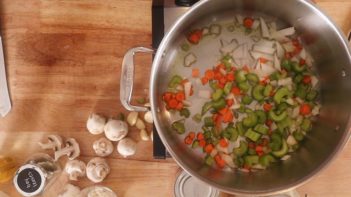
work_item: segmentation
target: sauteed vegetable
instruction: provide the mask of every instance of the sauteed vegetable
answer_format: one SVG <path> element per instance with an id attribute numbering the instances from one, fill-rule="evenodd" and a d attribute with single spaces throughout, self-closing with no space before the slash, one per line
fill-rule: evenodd
<path id="1" fill-rule="evenodd" d="M 184 51 L 184 69 L 190 69 L 188 78 L 175 74 L 168 83 L 168 89 L 162 96 L 167 110 L 179 118 L 171 124 L 173 130 L 184 137 L 184 143 L 194 149 L 202 149 L 205 164 L 220 168 L 236 168 L 246 171 L 266 168 L 276 161 L 289 159 L 291 153 L 298 149 L 301 142 L 312 128 L 313 121 L 319 113 L 320 105 L 318 99 L 319 92 L 317 76 L 312 67 L 312 61 L 302 44 L 293 27 L 277 30 L 277 25 L 273 22 L 268 23 L 262 18 L 245 17 L 238 15 L 234 24 L 213 24 L 208 27 L 198 28 L 190 31 L 180 49 Z M 229 42 L 219 39 L 221 43 L 219 61 L 213 65 L 201 65 L 201 67 L 195 67 L 196 58 L 207 58 L 205 57 L 196 57 L 196 51 L 189 52 L 193 46 L 199 46 L 205 39 L 218 39 L 223 31 L 232 32 L 251 38 L 252 43 L 243 43 L 239 40 L 233 39 Z M 197 111 L 190 108 L 194 102 L 203 102 L 202 109 Z M 200 124 L 201 130 L 196 131 L 187 129 L 188 124 Z M 186 64 L 190 52 L 192 56 L 192 64 Z"/>

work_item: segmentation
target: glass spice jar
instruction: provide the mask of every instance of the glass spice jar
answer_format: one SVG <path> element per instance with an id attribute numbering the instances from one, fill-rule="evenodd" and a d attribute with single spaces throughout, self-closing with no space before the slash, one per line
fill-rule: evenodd
<path id="1" fill-rule="evenodd" d="M 61 171 L 59 164 L 55 162 L 53 158 L 46 154 L 42 153 L 38 153 L 31 156 L 24 165 L 21 166 L 17 171 L 13 180 L 14 185 L 19 193 L 24 196 L 35 196 L 41 194 L 48 185 L 50 185 L 57 176 Z"/>

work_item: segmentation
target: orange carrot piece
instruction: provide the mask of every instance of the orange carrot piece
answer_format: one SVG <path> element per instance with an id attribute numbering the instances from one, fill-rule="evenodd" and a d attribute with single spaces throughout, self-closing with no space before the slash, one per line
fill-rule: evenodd
<path id="1" fill-rule="evenodd" d="M 226 102 L 227 106 L 230 107 L 234 104 L 234 99 L 227 99 Z"/>
<path id="2" fill-rule="evenodd" d="M 172 100 L 171 98 L 168 102 L 168 106 L 172 109 L 176 109 L 176 108 L 178 105 L 178 101 L 177 100 L 172 98 Z"/>
<path id="3" fill-rule="evenodd" d="M 184 92 L 180 92 L 176 93 L 176 100 L 178 100 L 179 102 L 183 102 L 181 101 L 185 100 L 185 96 Z"/>
<path id="4" fill-rule="evenodd" d="M 202 84 L 205 85 L 208 83 L 209 79 L 205 77 L 203 77 L 202 79 L 201 77 Z"/>
<path id="5" fill-rule="evenodd" d="M 311 112 L 311 106 L 308 104 L 302 104 L 300 107 L 300 114 L 303 115 L 309 115 Z"/>
<path id="6" fill-rule="evenodd" d="M 261 57 L 259 59 L 260 63 L 264 63 L 268 62 L 268 59 Z"/>
<path id="7" fill-rule="evenodd" d="M 170 92 L 165 92 L 163 95 L 163 100 L 167 102 L 172 99 L 172 93 Z"/>
<path id="8" fill-rule="evenodd" d="M 175 109 L 177 110 L 181 110 L 184 106 L 182 102 L 178 102 L 178 103 Z"/>
<path id="9" fill-rule="evenodd" d="M 221 138 L 223 139 L 220 139 L 219 143 L 221 147 L 224 147 L 222 148 L 228 147 L 228 143 L 226 139 L 225 138 Z"/>
<path id="10" fill-rule="evenodd" d="M 247 28 L 251 28 L 254 22 L 254 20 L 250 17 L 246 17 L 243 22 L 243 25 Z"/>
<path id="11" fill-rule="evenodd" d="M 206 146 L 206 142 L 203 138 L 202 140 L 199 140 L 199 146 L 201 147 L 205 147 Z"/>
<path id="12" fill-rule="evenodd" d="M 192 144 L 193 141 L 194 140 L 189 137 L 191 136 L 187 136 L 186 138 L 185 136 L 184 143 L 188 145 Z"/>
<path id="13" fill-rule="evenodd" d="M 211 144 L 207 144 L 204 149 L 206 153 L 210 154 L 214 148 L 215 147 Z"/>
<path id="14" fill-rule="evenodd" d="M 239 88 L 237 87 L 233 87 L 231 91 L 234 95 L 241 95 L 241 92 Z"/>
<path id="15" fill-rule="evenodd" d="M 192 71 L 192 77 L 194 78 L 198 78 L 200 75 L 200 70 L 197 68 L 193 68 Z"/>
<path id="16" fill-rule="evenodd" d="M 192 139 L 196 138 L 195 137 L 195 132 L 189 132 L 188 136 Z"/>
<path id="17" fill-rule="evenodd" d="M 205 73 L 205 77 L 210 80 L 212 80 L 214 78 L 215 74 L 213 70 L 206 70 Z"/>
<path id="18" fill-rule="evenodd" d="M 231 82 L 235 80 L 235 78 L 234 73 L 228 73 L 226 76 L 226 80 Z"/>
<path id="19" fill-rule="evenodd" d="M 271 110 L 272 109 L 272 105 L 268 103 L 265 103 L 263 106 L 264 110 L 267 112 Z"/>
<path id="20" fill-rule="evenodd" d="M 198 133 L 197 134 L 197 139 L 200 140 L 204 140 L 204 134 L 200 132 Z"/>
<path id="21" fill-rule="evenodd" d="M 198 29 L 194 30 L 189 34 L 187 38 L 190 43 L 194 44 L 198 44 L 200 41 L 202 37 L 202 30 L 201 30 Z"/>

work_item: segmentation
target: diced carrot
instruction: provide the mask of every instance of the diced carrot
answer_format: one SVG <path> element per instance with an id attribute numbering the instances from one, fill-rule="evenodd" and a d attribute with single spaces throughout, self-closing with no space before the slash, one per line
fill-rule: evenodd
<path id="1" fill-rule="evenodd" d="M 200 75 L 200 70 L 197 68 L 193 68 L 192 71 L 192 77 L 194 78 L 198 78 Z"/>
<path id="2" fill-rule="evenodd" d="M 304 84 L 310 84 L 311 82 L 311 76 L 307 75 L 306 74 L 303 78 L 303 80 L 302 80 Z"/>
<path id="3" fill-rule="evenodd" d="M 215 147 L 211 144 L 207 144 L 204 149 L 205 152 L 209 154 L 211 153 L 214 148 Z"/>
<path id="4" fill-rule="evenodd" d="M 198 44 L 202 37 L 202 30 L 197 29 L 195 30 L 194 30 L 189 34 L 187 38 L 190 43 L 194 44 Z"/>
<path id="5" fill-rule="evenodd" d="M 179 102 L 177 100 L 172 98 L 172 100 L 171 98 L 168 102 L 168 106 L 172 109 L 176 109 L 178 105 Z"/>
<path id="6" fill-rule="evenodd" d="M 182 102 L 178 102 L 178 103 L 175 109 L 180 110 L 184 107 L 184 106 Z"/>
<path id="7" fill-rule="evenodd" d="M 216 68 L 219 72 L 220 69 L 224 69 L 225 71 L 226 67 L 223 63 L 221 63 L 217 65 Z"/>
<path id="8" fill-rule="evenodd" d="M 234 95 L 241 95 L 241 92 L 239 88 L 237 87 L 233 87 L 231 91 Z"/>
<path id="9" fill-rule="evenodd" d="M 263 147 L 259 145 L 258 144 L 255 148 L 255 151 L 258 152 L 263 152 Z"/>
<path id="10" fill-rule="evenodd" d="M 193 140 L 190 136 L 187 136 L 186 138 L 185 136 L 184 143 L 188 145 L 192 144 Z"/>
<path id="11" fill-rule="evenodd" d="M 192 139 L 196 138 L 195 137 L 195 132 L 189 132 L 188 136 Z"/>
<path id="12" fill-rule="evenodd" d="M 247 65 L 244 65 L 243 70 L 247 72 L 249 72 L 250 69 L 249 68 Z"/>
<path id="13" fill-rule="evenodd" d="M 201 78 L 201 81 L 203 85 L 206 85 L 208 83 L 209 79 L 205 77 Z"/>
<path id="14" fill-rule="evenodd" d="M 265 154 L 263 153 L 265 152 L 256 152 L 259 157 L 260 157 Z"/>
<path id="15" fill-rule="evenodd" d="M 306 60 L 301 58 L 299 62 L 300 65 L 302 65 L 306 64 Z"/>
<path id="16" fill-rule="evenodd" d="M 273 122 L 271 119 L 267 119 L 265 123 L 268 127 L 272 127 L 271 126 Z"/>
<path id="17" fill-rule="evenodd" d="M 188 82 L 190 81 L 188 79 L 184 79 L 181 81 L 181 85 L 183 85 Z"/>
<path id="18" fill-rule="evenodd" d="M 224 123 L 228 123 L 233 121 L 234 116 L 231 110 L 230 110 L 225 114 L 223 116 L 223 121 Z"/>
<path id="19" fill-rule="evenodd" d="M 226 77 L 221 77 L 223 78 L 220 78 L 219 82 L 222 84 L 226 84 L 227 80 Z"/>
<path id="20" fill-rule="evenodd" d="M 234 73 L 228 73 L 226 76 L 226 80 L 231 82 L 235 80 L 235 78 Z"/>
<path id="21" fill-rule="evenodd" d="M 215 159 L 216 163 L 219 168 L 224 168 L 226 164 L 224 160 L 220 157 L 221 156 L 217 154 L 215 157 Z"/>
<path id="22" fill-rule="evenodd" d="M 267 85 L 267 82 L 269 78 L 269 76 L 267 76 L 263 78 L 260 82 L 261 85 Z"/>
<path id="23" fill-rule="evenodd" d="M 176 100 L 178 100 L 179 102 L 183 102 L 181 101 L 185 100 L 185 96 L 184 92 L 180 92 L 176 93 Z"/>
<path id="24" fill-rule="evenodd" d="M 220 115 L 219 114 L 215 120 L 215 126 L 217 129 L 221 129 L 221 124 L 223 117 Z"/>
<path id="25" fill-rule="evenodd" d="M 214 78 L 215 80 L 219 80 L 224 77 L 223 76 L 220 72 L 219 72 L 215 72 L 214 74 Z"/>
<path id="26" fill-rule="evenodd" d="M 293 39 L 292 42 L 293 46 L 298 47 L 300 47 L 301 46 L 298 40 L 297 39 Z"/>
<path id="27" fill-rule="evenodd" d="M 170 92 L 165 92 L 163 95 L 163 100 L 167 102 L 172 99 L 172 93 Z"/>
<path id="28" fill-rule="evenodd" d="M 202 132 L 198 132 L 200 133 L 197 133 L 197 139 L 200 140 L 204 140 L 204 134 Z"/>
<path id="29" fill-rule="evenodd" d="M 218 87 L 221 89 L 223 89 L 225 85 L 226 84 L 220 83 L 219 82 Z"/>
<path id="30" fill-rule="evenodd" d="M 221 138 L 223 139 L 220 139 L 219 143 L 221 147 L 225 147 L 223 148 L 228 147 L 228 142 L 225 138 Z"/>
<path id="31" fill-rule="evenodd" d="M 243 25 L 247 28 L 251 28 L 254 22 L 254 20 L 250 17 L 246 17 L 243 22 Z"/>
<path id="32" fill-rule="evenodd" d="M 274 88 L 270 93 L 270 95 L 268 96 L 273 97 L 275 94 Z"/>
<path id="33" fill-rule="evenodd" d="M 272 109 L 272 105 L 268 103 L 265 103 L 263 106 L 264 110 L 267 112 L 271 110 Z"/>
<path id="34" fill-rule="evenodd" d="M 214 78 L 215 74 L 213 70 L 206 70 L 205 72 L 205 76 L 208 80 L 212 80 Z"/>
<path id="35" fill-rule="evenodd" d="M 300 107 L 300 114 L 303 115 L 309 115 L 311 112 L 311 106 L 308 104 L 302 104 Z"/>
<path id="36" fill-rule="evenodd" d="M 268 62 L 268 59 L 261 57 L 259 59 L 260 63 L 264 63 Z"/>
<path id="37" fill-rule="evenodd" d="M 229 110 L 228 108 L 224 108 L 220 110 L 219 109 L 219 114 L 223 115 L 227 113 Z"/>
<path id="38" fill-rule="evenodd" d="M 205 147 L 206 146 L 206 142 L 203 138 L 202 140 L 199 140 L 199 146 L 201 147 Z"/>
<path id="39" fill-rule="evenodd" d="M 227 99 L 226 102 L 227 106 L 230 107 L 234 104 L 234 99 Z"/>

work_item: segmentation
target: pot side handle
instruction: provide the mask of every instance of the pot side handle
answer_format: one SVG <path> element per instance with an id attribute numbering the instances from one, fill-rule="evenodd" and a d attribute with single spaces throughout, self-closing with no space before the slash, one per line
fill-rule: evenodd
<path id="1" fill-rule="evenodd" d="M 134 47 L 136 48 L 129 49 L 124 56 L 122 64 L 121 76 L 120 81 L 120 100 L 122 104 L 125 108 L 126 109 L 130 111 L 148 111 L 147 107 L 136 106 L 131 104 L 131 99 L 133 90 L 134 70 L 134 55 L 137 53 L 153 53 L 154 51 L 155 50 L 149 48 L 143 47 Z"/>

